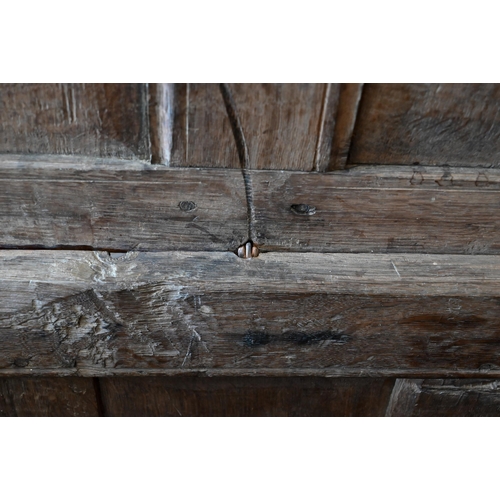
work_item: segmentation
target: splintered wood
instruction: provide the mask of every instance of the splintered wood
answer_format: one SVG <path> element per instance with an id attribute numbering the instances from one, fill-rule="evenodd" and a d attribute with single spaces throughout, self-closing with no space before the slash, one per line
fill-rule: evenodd
<path id="1" fill-rule="evenodd" d="M 468 375 L 499 374 L 500 301 L 498 295 L 500 276 L 500 257 L 486 256 L 298 254 L 263 254 L 257 259 L 241 259 L 232 253 L 171 252 L 114 254 L 70 251 L 11 251 L 0 252 L 3 286 L 0 294 L 2 313 L 0 317 L 0 370 L 5 374 L 176 374 L 193 372 L 217 375 L 342 375 L 443 375 L 450 372 Z"/>

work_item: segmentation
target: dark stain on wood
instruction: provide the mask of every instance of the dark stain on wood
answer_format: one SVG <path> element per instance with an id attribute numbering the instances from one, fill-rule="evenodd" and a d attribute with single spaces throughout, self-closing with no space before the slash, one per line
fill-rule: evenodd
<path id="1" fill-rule="evenodd" d="M 341 333 L 326 331 L 308 333 L 298 332 L 287 332 L 281 335 L 271 335 L 264 332 L 259 332 L 249 331 L 243 335 L 243 344 L 250 347 L 254 347 L 264 345 L 280 343 L 284 343 L 295 344 L 300 346 L 305 345 L 317 344 L 321 342 L 328 341 L 339 344 L 346 344 L 350 339 L 350 337 Z"/>

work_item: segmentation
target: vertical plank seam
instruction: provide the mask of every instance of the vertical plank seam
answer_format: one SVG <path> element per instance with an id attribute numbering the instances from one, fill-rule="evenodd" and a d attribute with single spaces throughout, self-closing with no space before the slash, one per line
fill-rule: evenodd
<path id="1" fill-rule="evenodd" d="M 313 170 L 319 173 L 320 150 L 322 142 L 323 142 L 324 128 L 326 116 L 326 111 L 331 91 L 331 83 L 326 83 L 325 86 L 320 117 L 319 124 L 319 130 L 316 144 L 315 153 L 313 164 Z"/>
<path id="2" fill-rule="evenodd" d="M 352 142 L 364 91 L 364 83 L 358 84 L 342 84 L 340 92 L 333 138 L 331 154 L 327 171 L 341 170 L 346 168 L 349 163 L 349 159 L 351 154 Z M 357 86 L 357 94 L 355 103 L 351 102 L 353 97 L 349 95 L 353 86 Z"/>
<path id="3" fill-rule="evenodd" d="M 99 417 L 105 417 L 106 415 L 105 407 L 103 399 L 101 390 L 100 381 L 98 377 L 93 377 L 93 385 L 96 402 L 97 408 L 97 412 Z"/>
<path id="4" fill-rule="evenodd" d="M 237 112 L 236 107 L 229 85 L 222 82 L 219 86 L 233 132 L 244 182 L 247 208 L 248 238 L 252 242 L 256 243 L 255 226 L 256 224 L 255 209 L 253 201 L 253 194 L 250 159 L 248 148 L 239 116 Z"/>
<path id="5" fill-rule="evenodd" d="M 356 106 L 354 117 L 352 125 L 352 129 L 350 134 L 349 141 L 348 151 L 346 157 L 346 162 L 344 167 L 350 164 L 350 159 L 354 134 L 361 106 L 362 99 L 364 92 L 364 83 L 359 83 L 360 87 L 359 96 L 357 101 Z"/>

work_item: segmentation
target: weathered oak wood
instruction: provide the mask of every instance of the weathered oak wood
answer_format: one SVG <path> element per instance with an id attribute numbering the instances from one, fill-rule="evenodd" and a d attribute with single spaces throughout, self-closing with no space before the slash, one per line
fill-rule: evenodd
<path id="1" fill-rule="evenodd" d="M 320 134 L 327 143 L 333 134 L 333 129 L 329 124 L 335 117 L 336 100 L 332 98 L 333 107 L 326 105 L 325 84 L 229 84 L 230 88 L 243 129 L 250 156 L 250 169 L 314 170 Z M 174 126 L 175 131 L 172 164 L 179 166 L 208 166 L 238 168 L 238 158 L 231 126 L 218 84 L 185 84 L 176 86 L 176 110 Z M 316 162 L 321 163 L 322 147 Z"/>
<path id="2" fill-rule="evenodd" d="M 443 376 L 452 373 L 462 376 L 500 376 L 500 257 L 490 256 L 287 254 L 264 254 L 248 261 L 229 253 L 131 253 L 114 259 L 105 253 L 52 251 L 1 251 L 0 258 L 2 285 L 0 296 L 0 374 L 78 374 L 82 375 L 202 373 L 216 375 L 318 375 Z"/>
<path id="3" fill-rule="evenodd" d="M 11 377 L 9 378 L 0 378 L 0 417 L 70 417 L 75 416 L 80 417 L 99 416 L 98 405 L 93 380 L 88 378 L 47 378 Z"/>
<path id="4" fill-rule="evenodd" d="M 128 161 L 3 155 L 0 159 L 0 182 L 4 187 L 0 195 L 0 247 L 62 248 L 67 247 L 118 250 L 201 250 L 234 251 L 248 239 L 245 187 L 240 170 L 173 168 Z M 252 196 L 255 216 L 254 241 L 263 251 L 495 254 L 500 252 L 500 169 L 429 167 L 359 167 L 349 170 L 323 173 L 252 171 Z M 312 209 L 299 212 L 306 204 Z"/>
<path id="5" fill-rule="evenodd" d="M 263 378 L 218 377 L 214 378 L 184 377 L 169 378 L 161 377 L 148 378 L 115 377 L 101 379 L 102 395 L 106 416 L 270 416 L 383 416 L 389 399 L 394 381 L 390 379 L 350 378 L 324 379 L 312 377 L 306 378 Z"/>
<path id="6" fill-rule="evenodd" d="M 160 164 L 169 165 L 171 156 L 173 137 L 174 103 L 174 84 L 158 83 L 160 84 L 149 84 L 149 113 L 150 131 L 151 153 L 151 162 L 154 164 Z"/>
<path id="7" fill-rule="evenodd" d="M 339 101 L 335 127 L 333 135 L 331 159 L 328 166 L 323 170 L 336 170 L 345 168 L 347 164 L 351 146 L 352 139 L 360 104 L 363 88 L 363 84 L 342 84 L 340 87 Z"/>
<path id="8" fill-rule="evenodd" d="M 224 102 L 218 84 L 176 84 L 174 88 L 175 101 L 174 106 L 173 144 L 171 162 L 172 166 L 198 166 L 239 168 L 238 154 L 231 126 Z"/>
<path id="9" fill-rule="evenodd" d="M 225 170 L 167 169 L 163 172 L 164 167 L 136 162 L 122 162 L 115 160 L 100 162 L 94 159 L 57 158 L 44 161 L 32 161 L 28 158 L 8 157 L 12 160 L 0 159 L 0 182 L 5 187 L 0 194 L 0 246 L 7 247 L 60 248 L 67 247 L 127 250 L 183 249 L 206 250 L 233 250 L 247 240 L 246 206 L 243 182 L 239 171 L 228 177 Z"/>
<path id="10" fill-rule="evenodd" d="M 387 416 L 448 417 L 473 417 L 500 416 L 500 384 L 499 380 L 477 379 L 397 379 L 386 414 Z"/>
<path id="11" fill-rule="evenodd" d="M 355 164 L 409 164 L 471 166 L 500 166 L 500 85 L 496 84 L 367 84 L 364 89 L 363 98 L 359 112 L 349 162 Z"/>
<path id="12" fill-rule="evenodd" d="M 147 100 L 147 86 L 143 84 L 0 84 L 0 153 L 72 154 L 105 157 L 150 159 Z"/>

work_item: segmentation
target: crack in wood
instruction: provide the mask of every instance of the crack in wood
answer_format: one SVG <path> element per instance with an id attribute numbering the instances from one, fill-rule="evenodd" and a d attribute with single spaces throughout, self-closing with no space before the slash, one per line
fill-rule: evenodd
<path id="1" fill-rule="evenodd" d="M 229 85 L 225 83 L 220 83 L 220 89 L 234 136 L 244 182 L 247 207 L 248 231 L 248 239 L 252 242 L 256 242 L 256 235 L 255 231 L 256 221 L 252 184 L 250 158 L 247 144 L 241 123 Z"/>

